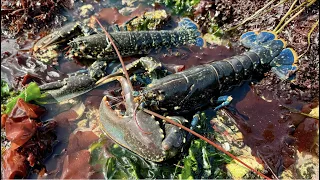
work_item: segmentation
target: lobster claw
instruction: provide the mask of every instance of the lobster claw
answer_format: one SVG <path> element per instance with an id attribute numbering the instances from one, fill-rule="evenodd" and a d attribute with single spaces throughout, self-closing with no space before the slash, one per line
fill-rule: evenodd
<path id="1" fill-rule="evenodd" d="M 121 76 L 118 76 L 117 79 L 120 83 L 122 88 L 122 94 L 125 98 L 125 106 L 126 110 L 125 115 L 121 115 L 112 108 L 111 99 L 107 96 L 104 97 L 100 105 L 99 114 L 100 112 L 100 122 L 102 126 L 105 133 L 112 139 L 117 143 L 139 155 L 146 159 L 156 162 L 161 162 L 171 156 L 173 156 L 177 153 L 173 153 L 170 151 L 170 147 L 174 147 L 171 142 L 174 139 L 182 139 L 180 138 L 172 138 L 173 134 L 176 134 L 180 137 L 177 130 L 173 130 L 175 133 L 168 132 L 169 139 L 164 138 L 164 131 L 160 126 L 159 122 L 153 117 L 141 110 L 138 110 L 135 112 L 139 104 L 134 102 L 132 93 L 130 87 L 129 87 L 125 78 Z M 167 125 L 165 129 L 173 131 Z"/>

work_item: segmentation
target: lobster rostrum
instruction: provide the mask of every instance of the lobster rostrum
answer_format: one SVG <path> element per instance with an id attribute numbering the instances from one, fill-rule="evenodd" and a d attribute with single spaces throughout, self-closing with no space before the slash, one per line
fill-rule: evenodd
<path id="1" fill-rule="evenodd" d="M 284 40 L 278 39 L 276 33 L 264 31 L 259 33 L 255 32 L 248 32 L 242 35 L 240 39 L 241 43 L 250 50 L 239 55 L 220 61 L 216 61 L 208 64 L 196 66 L 186 70 L 157 79 L 139 92 L 131 91 L 128 83 L 123 76 L 112 77 L 112 80 L 116 80 L 120 82 L 122 89 L 122 95 L 125 101 L 125 112 L 119 113 L 119 110 L 114 109 L 111 96 L 105 96 L 102 101 L 100 107 L 100 121 L 106 134 L 116 142 L 124 147 L 149 160 L 159 162 L 167 159 L 175 155 L 183 145 L 186 135 L 182 130 L 176 127 L 170 127 L 170 125 L 157 120 L 149 114 L 145 113 L 144 108 L 152 110 L 159 113 L 165 113 L 169 115 L 181 115 L 195 111 L 209 104 L 211 97 L 217 97 L 222 93 L 227 91 L 246 80 L 250 80 L 254 75 L 263 73 L 272 69 L 280 78 L 284 79 L 288 78 L 289 72 L 296 69 L 297 54 L 293 49 L 287 48 Z M 177 116 L 172 118 L 180 123 L 187 123 L 182 117 Z M 111 81 L 107 79 L 104 81 L 108 82 Z M 188 23 L 194 23 L 189 20 Z"/>
<path id="2" fill-rule="evenodd" d="M 69 57 L 79 59 L 90 61 L 90 62 L 104 60 L 104 61 L 109 60 L 117 59 L 117 54 L 111 43 L 103 32 L 100 32 L 80 22 L 75 22 L 68 24 L 39 40 L 33 47 L 34 56 L 42 61 L 47 62 L 57 59 L 60 50 L 70 47 L 67 53 Z M 117 31 L 110 33 L 112 38 L 120 52 L 121 56 L 125 57 L 135 55 L 144 55 L 148 54 L 152 51 L 158 51 L 164 48 L 176 47 L 188 44 L 194 44 L 200 46 L 204 44 L 203 39 L 200 37 L 201 33 L 189 23 L 185 22 L 189 20 L 184 19 L 180 22 L 178 27 L 173 30 L 149 31 Z"/>

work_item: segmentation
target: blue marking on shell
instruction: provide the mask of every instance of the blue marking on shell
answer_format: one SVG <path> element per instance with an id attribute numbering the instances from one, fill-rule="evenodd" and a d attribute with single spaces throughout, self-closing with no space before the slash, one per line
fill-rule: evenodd
<path id="1" fill-rule="evenodd" d="M 293 50 L 289 48 L 285 48 L 287 49 L 283 49 L 280 54 L 276 57 L 270 62 L 270 66 L 275 67 L 276 67 L 284 65 L 292 65 L 294 63 L 295 59 L 295 52 L 293 52 Z"/>
<path id="2" fill-rule="evenodd" d="M 263 44 L 262 46 L 268 49 L 269 49 L 271 58 L 272 59 L 279 55 L 280 53 L 283 49 L 285 45 L 283 41 L 282 40 L 278 40 L 279 39 L 275 40 L 272 40 L 268 42 Z"/>
<path id="3" fill-rule="evenodd" d="M 196 30 L 198 31 L 195 31 L 195 35 L 197 36 L 201 36 L 201 35 L 200 31 Z"/>
<path id="4" fill-rule="evenodd" d="M 182 29 L 186 29 L 195 30 L 194 33 L 197 37 L 198 36 L 195 40 L 195 45 L 201 47 L 203 47 L 205 45 L 205 41 L 204 40 L 201 36 L 201 33 L 198 28 L 198 25 L 190 19 L 188 18 L 184 18 L 179 21 L 181 22 L 178 22 L 178 28 Z"/>
<path id="5" fill-rule="evenodd" d="M 269 62 L 273 59 L 271 54 L 269 48 L 267 48 L 263 46 L 255 46 L 254 48 L 250 49 L 250 51 L 255 53 L 259 56 L 261 64 L 266 64 L 271 63 Z"/>
<path id="6" fill-rule="evenodd" d="M 197 24 L 196 24 L 191 20 L 188 18 L 183 18 L 183 20 L 182 18 L 178 24 L 179 28 L 191 29 L 198 30 L 198 28 Z"/>
<path id="7" fill-rule="evenodd" d="M 256 35 L 256 33 L 252 31 L 248 31 L 250 32 L 247 32 L 241 35 L 240 40 L 240 41 L 245 38 L 252 35 Z"/>
<path id="8" fill-rule="evenodd" d="M 200 37 L 198 37 L 197 39 L 196 37 L 196 41 L 195 45 L 201 47 L 203 47 L 205 43 L 204 39 Z"/>
<path id="9" fill-rule="evenodd" d="M 252 48 L 257 46 L 256 39 L 257 39 L 257 35 L 253 32 L 248 32 L 244 34 L 243 34 L 240 39 L 241 44 L 247 48 Z"/>
<path id="10" fill-rule="evenodd" d="M 274 33 L 265 31 L 260 32 L 257 36 L 256 41 L 257 39 L 258 44 L 262 44 L 273 40 L 276 39 L 276 35 Z"/>
<path id="11" fill-rule="evenodd" d="M 289 75 L 290 71 L 293 71 L 297 69 L 297 67 L 296 66 L 288 65 L 281 65 L 283 66 L 276 67 L 272 67 L 272 71 L 282 80 L 286 80 L 286 79 L 290 78 Z"/>

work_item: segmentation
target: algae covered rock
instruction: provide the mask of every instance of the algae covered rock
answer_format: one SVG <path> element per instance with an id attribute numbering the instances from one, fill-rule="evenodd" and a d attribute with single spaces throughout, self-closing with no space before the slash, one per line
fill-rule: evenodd
<path id="1" fill-rule="evenodd" d="M 157 11 L 146 12 L 142 15 L 134 19 L 127 24 L 127 29 L 130 31 L 151 30 L 156 30 L 161 28 L 166 22 L 169 18 L 170 17 L 166 12 L 165 10 L 155 10 Z"/>

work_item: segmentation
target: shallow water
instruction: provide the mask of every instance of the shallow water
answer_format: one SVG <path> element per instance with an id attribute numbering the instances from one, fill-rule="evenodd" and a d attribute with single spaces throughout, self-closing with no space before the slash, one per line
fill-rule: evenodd
<path id="1" fill-rule="evenodd" d="M 274 100 L 269 103 L 261 99 L 247 81 L 240 86 L 236 87 L 233 91 L 226 93 L 234 98 L 231 106 L 237 110 L 234 116 L 241 132 L 243 133 L 245 144 L 252 148 L 252 154 L 264 160 L 271 168 L 275 172 L 279 172 L 294 163 L 293 152 L 294 154 L 293 139 L 291 129 L 293 119 L 283 120 L 283 114 L 289 113 L 279 107 L 279 102 Z M 88 178 L 90 173 L 94 168 L 89 166 L 88 162 L 90 157 L 87 150 L 90 144 L 98 140 L 98 135 L 91 131 L 99 131 L 97 120 L 93 118 L 91 120 L 87 115 L 99 107 L 102 98 L 110 86 L 106 85 L 81 96 L 79 101 L 85 105 L 86 109 L 81 117 L 72 108 L 76 105 L 65 105 L 61 106 L 53 105 L 49 105 L 45 106 L 48 112 L 41 120 L 46 121 L 54 120 L 58 122 L 58 126 L 56 130 L 57 136 L 57 143 L 52 154 L 44 161 L 48 172 L 48 176 L 40 178 L 66 178 L 70 177 L 81 178 Z M 39 63 L 30 57 L 30 53 L 24 52 L 19 52 L 18 49 L 26 49 L 32 47 L 29 42 L 19 45 L 15 39 L 4 39 L 1 40 L 1 77 L 7 81 L 14 87 L 21 88 L 20 81 L 35 81 L 39 83 L 51 82 L 65 78 L 67 74 L 84 68 L 86 67 L 78 63 L 61 58 L 58 66 L 47 65 Z M 193 46 L 174 49 L 172 50 L 150 55 L 154 57 L 164 64 L 164 66 L 174 69 L 178 67 L 181 69 L 187 69 L 193 66 L 224 59 L 240 53 L 239 49 L 213 45 L 202 49 Z M 144 5 L 134 11 L 131 15 L 127 16 L 122 15 L 115 9 L 110 8 L 110 4 L 107 3 L 103 6 L 93 2 L 95 10 L 89 14 L 99 13 L 101 18 L 105 23 L 114 24 L 120 24 L 126 21 L 132 17 L 146 11 L 154 9 L 154 7 Z M 303 127 L 299 127 L 294 136 L 296 137 L 304 133 L 301 129 L 309 127 L 308 131 L 313 136 L 315 136 L 313 125 L 316 123 L 309 122 Z M 67 16 L 70 21 L 79 20 L 78 11 L 80 5 L 76 5 L 74 10 L 70 11 Z M 171 24 L 165 28 L 172 28 L 177 24 L 173 21 L 179 17 L 174 16 Z M 126 58 L 126 64 L 138 58 L 138 57 Z M 21 79 L 27 72 L 30 76 L 28 80 Z M 72 158 L 79 158 L 81 161 L 70 162 Z M 92 177 L 103 178 L 102 174 L 96 174 Z M 37 174 L 33 173 L 28 178 L 36 178 Z M 112 144 L 111 140 L 108 140 L 108 146 Z M 118 2 L 115 7 L 121 8 Z M 80 126 L 79 122 L 85 123 Z M 299 146 L 300 150 L 304 147 Z M 269 92 L 262 92 L 266 94 Z M 80 130 L 75 132 L 76 129 Z"/>

